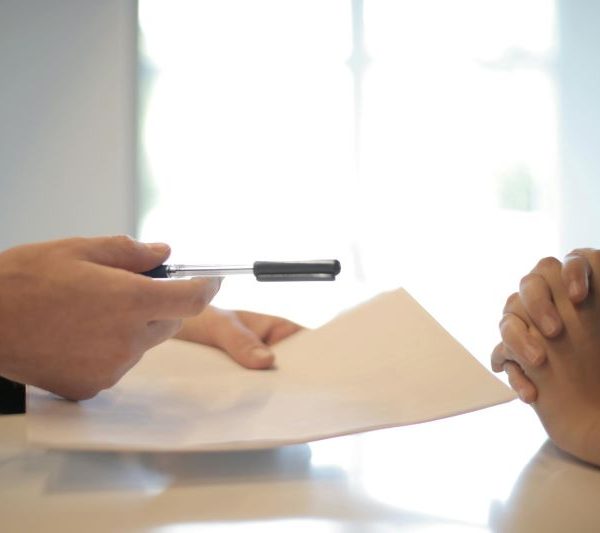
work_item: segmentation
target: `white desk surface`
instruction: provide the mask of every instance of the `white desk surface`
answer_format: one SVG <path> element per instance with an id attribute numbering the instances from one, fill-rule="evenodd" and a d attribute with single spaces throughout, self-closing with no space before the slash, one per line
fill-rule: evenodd
<path id="1" fill-rule="evenodd" d="M 547 439 L 532 411 L 517 401 L 490 409 L 440 421 L 265 451 L 217 453 L 124 453 L 47 451 L 28 447 L 25 438 L 25 416 L 0 416 L 0 530 L 8 532 L 43 531 L 152 531 L 166 533 L 187 533 L 192 531 L 239 532 L 385 532 L 390 531 L 431 532 L 494 531 L 511 532 L 600 532 L 600 470 L 583 464 L 559 452 Z"/>

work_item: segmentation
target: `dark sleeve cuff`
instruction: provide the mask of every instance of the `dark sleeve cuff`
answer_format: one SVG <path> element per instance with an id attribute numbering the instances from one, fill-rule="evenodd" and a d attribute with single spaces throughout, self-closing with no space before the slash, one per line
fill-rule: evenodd
<path id="1" fill-rule="evenodd" d="M 0 415 L 5 414 L 20 414 L 25 413 L 25 385 L 11 381 L 0 376 Z"/>

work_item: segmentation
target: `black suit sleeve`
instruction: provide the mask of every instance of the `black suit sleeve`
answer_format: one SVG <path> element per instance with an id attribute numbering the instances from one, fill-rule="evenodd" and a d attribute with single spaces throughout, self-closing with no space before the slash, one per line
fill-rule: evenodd
<path id="1" fill-rule="evenodd" d="M 5 414 L 19 414 L 25 412 L 25 385 L 11 381 L 0 376 L 0 415 Z"/>

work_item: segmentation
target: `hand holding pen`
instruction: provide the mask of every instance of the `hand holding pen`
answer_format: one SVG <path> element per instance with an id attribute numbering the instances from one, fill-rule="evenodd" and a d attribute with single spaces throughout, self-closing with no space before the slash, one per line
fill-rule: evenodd
<path id="1" fill-rule="evenodd" d="M 250 368 L 269 368 L 273 358 L 268 346 L 298 331 L 299 326 L 283 319 L 262 314 L 211 309 L 205 314 L 201 313 L 220 287 L 218 277 L 235 273 L 252 274 L 262 281 L 334 279 L 340 269 L 338 261 L 295 263 L 258 263 L 242 267 L 201 267 L 158 265 L 166 261 L 170 252 L 169 246 L 161 243 L 145 244 L 124 236 L 67 239 L 20 246 L 0 252 L 0 336 L 0 376 L 17 383 L 34 385 L 71 400 L 87 399 L 118 382 L 125 373 L 137 363 L 145 351 L 179 332 L 184 339 L 220 348 L 241 364 Z M 159 283 L 138 273 L 154 276 L 192 278 L 173 283 Z M 24 387 L 19 387 L 20 404 L 24 402 Z"/>

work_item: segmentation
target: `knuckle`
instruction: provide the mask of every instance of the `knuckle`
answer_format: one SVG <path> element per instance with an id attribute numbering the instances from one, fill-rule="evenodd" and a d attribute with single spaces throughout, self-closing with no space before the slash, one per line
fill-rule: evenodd
<path id="1" fill-rule="evenodd" d="M 510 382 L 513 388 L 519 388 L 523 380 L 523 371 L 519 361 L 511 360 L 506 362 L 504 366 Z"/>
<path id="2" fill-rule="evenodd" d="M 568 256 L 586 256 L 590 254 L 595 252 L 596 250 L 589 248 L 585 247 L 587 248 L 576 248 L 570 251 L 567 255 Z"/>
<path id="3" fill-rule="evenodd" d="M 519 288 L 521 291 L 526 290 L 530 286 L 540 281 L 541 277 L 540 275 L 534 272 L 530 272 L 521 278 L 519 284 Z"/>
<path id="4" fill-rule="evenodd" d="M 137 243 L 133 238 L 127 235 L 116 235 L 112 239 L 116 246 L 126 251 L 130 251 L 136 249 Z"/>
<path id="5" fill-rule="evenodd" d="M 550 256 L 543 258 L 539 260 L 534 270 L 534 271 L 538 271 L 544 273 L 553 272 L 553 271 L 562 267 L 562 263 L 557 258 Z"/>
<path id="6" fill-rule="evenodd" d="M 505 303 L 503 311 L 504 315 L 501 320 L 501 322 L 506 318 L 506 314 L 516 307 L 517 302 L 521 299 L 519 293 L 515 292 L 508 296 L 508 297 Z"/>
<path id="7" fill-rule="evenodd" d="M 572 257 L 579 256 L 585 253 L 585 249 L 583 248 L 575 248 L 571 250 L 564 256 L 567 257 Z"/>
<path id="8" fill-rule="evenodd" d="M 499 327 L 501 335 L 503 342 L 507 343 L 512 346 L 522 337 L 520 329 L 518 327 L 518 323 L 521 319 L 515 315 L 511 313 L 506 313 L 501 320 Z"/>
<path id="9" fill-rule="evenodd" d="M 502 343 L 496 347 L 496 349 L 492 353 L 491 357 L 491 361 L 492 369 L 496 372 L 502 371 L 502 367 L 504 363 L 507 359 L 507 357 L 504 351 Z"/>
<path id="10" fill-rule="evenodd" d="M 498 326 L 503 340 L 506 340 L 506 338 L 511 327 L 511 318 L 510 314 L 504 314 L 500 320 Z"/>

